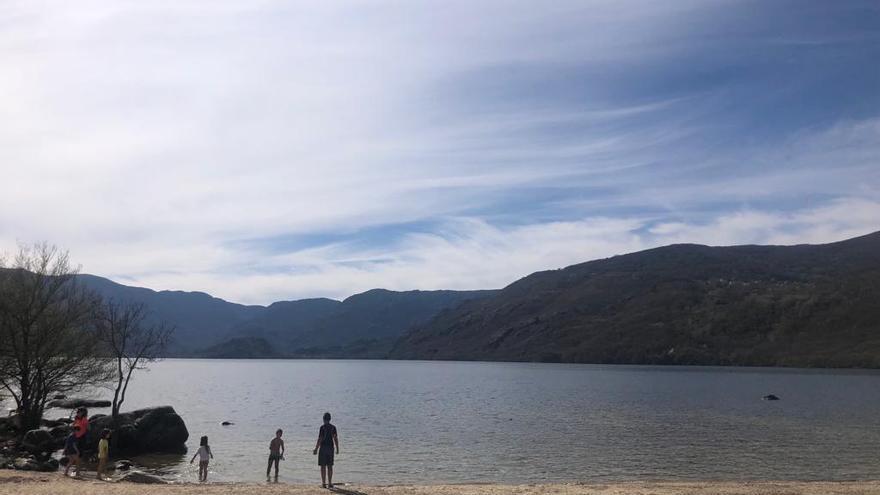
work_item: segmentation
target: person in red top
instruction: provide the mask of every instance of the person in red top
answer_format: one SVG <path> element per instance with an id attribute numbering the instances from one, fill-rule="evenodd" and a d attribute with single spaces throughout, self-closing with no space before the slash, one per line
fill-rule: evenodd
<path id="1" fill-rule="evenodd" d="M 86 435 L 87 434 L 89 425 L 87 411 L 86 407 L 79 407 L 76 411 L 75 417 L 73 421 L 73 430 L 79 450 L 82 451 Z"/>

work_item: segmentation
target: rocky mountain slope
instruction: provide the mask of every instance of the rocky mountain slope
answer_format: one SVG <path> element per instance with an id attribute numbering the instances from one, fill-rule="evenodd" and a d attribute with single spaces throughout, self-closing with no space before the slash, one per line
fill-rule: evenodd
<path id="1" fill-rule="evenodd" d="M 490 297 L 471 301 L 444 312 L 399 340 L 391 352 L 390 358 L 681 364 L 880 367 L 880 232 L 827 245 L 710 247 L 699 245 L 675 245 L 584 263 L 558 270 L 535 273 L 516 282 Z"/>

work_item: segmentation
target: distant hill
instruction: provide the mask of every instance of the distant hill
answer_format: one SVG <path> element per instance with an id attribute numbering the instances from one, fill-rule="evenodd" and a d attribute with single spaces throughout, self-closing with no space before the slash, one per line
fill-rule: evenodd
<path id="1" fill-rule="evenodd" d="M 456 306 L 465 301 L 484 298 L 497 291 L 452 291 L 448 290 L 396 292 L 382 289 L 375 289 L 346 298 L 332 314 L 316 322 L 316 332 L 311 333 L 311 338 L 306 341 L 307 345 L 314 347 L 333 345 L 340 342 L 350 342 L 368 339 L 396 339 L 415 325 L 425 323 L 441 311 Z"/>
<path id="2" fill-rule="evenodd" d="M 336 300 L 322 298 L 275 302 L 271 304 L 253 318 L 233 325 L 225 337 L 251 336 L 263 338 L 276 344 L 286 349 L 311 338 L 310 333 L 314 332 L 318 321 L 333 314 L 342 303 Z"/>
<path id="3" fill-rule="evenodd" d="M 710 247 L 699 245 L 675 245 L 574 265 L 561 270 L 538 272 L 516 282 L 492 296 L 467 302 L 443 312 L 398 340 L 390 354 L 390 358 L 582 362 L 587 363 L 625 363 L 853 367 L 880 367 L 880 232 L 827 245 Z"/>
<path id="4" fill-rule="evenodd" d="M 199 292 L 159 291 L 123 285 L 94 275 L 78 275 L 79 281 L 106 298 L 144 303 L 149 309 L 153 320 L 167 322 L 177 327 L 169 355 L 181 357 L 234 354 L 234 345 L 247 345 L 247 357 L 260 357 L 258 350 L 271 348 L 261 357 L 295 356 L 322 357 L 385 357 L 396 339 L 415 325 L 424 323 L 441 311 L 465 301 L 490 295 L 495 291 L 417 291 L 399 292 L 377 289 L 352 296 L 342 301 L 327 299 L 311 299 L 275 302 L 267 307 L 236 304 Z"/>
<path id="5" fill-rule="evenodd" d="M 272 358 L 281 357 L 281 355 L 267 340 L 257 337 L 242 337 L 229 340 L 225 342 L 210 347 L 197 353 L 198 357 L 225 359 L 239 359 Z"/>
<path id="6" fill-rule="evenodd" d="M 174 338 L 170 351 L 174 355 L 188 355 L 195 351 L 217 343 L 229 334 L 234 326 L 260 315 L 266 308 L 259 306 L 248 306 L 229 302 L 200 292 L 160 291 L 123 285 L 104 278 L 85 274 L 76 276 L 79 281 L 105 298 L 143 303 L 149 308 L 152 319 L 156 321 L 165 321 L 176 326 Z"/>
<path id="7" fill-rule="evenodd" d="M 465 301 L 485 297 L 495 291 L 416 291 L 398 292 L 380 289 L 374 289 L 348 298 L 341 302 L 327 299 L 315 299 L 275 303 L 271 305 L 259 316 L 235 326 L 232 331 L 237 336 L 260 336 L 272 342 L 274 346 L 286 355 L 314 357 L 385 357 L 396 339 L 416 325 L 425 323 L 441 311 L 456 306 Z"/>

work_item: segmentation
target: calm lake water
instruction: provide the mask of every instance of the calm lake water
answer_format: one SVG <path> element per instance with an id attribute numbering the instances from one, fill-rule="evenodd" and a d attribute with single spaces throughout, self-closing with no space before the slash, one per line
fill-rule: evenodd
<path id="1" fill-rule="evenodd" d="M 336 482 L 366 483 L 525 482 L 639 480 L 768 479 L 880 479 L 880 373 L 870 372 L 509 363 L 295 360 L 169 360 L 155 364 L 133 380 L 125 409 L 164 404 L 175 406 L 190 430 L 189 455 L 134 459 L 170 478 L 195 481 L 196 469 L 188 463 L 201 435 L 208 435 L 216 458 L 210 465 L 211 481 L 263 481 L 269 444 L 276 428 L 283 428 L 287 451 L 280 482 L 317 483 L 320 477 L 313 449 L 323 412 L 331 411 L 340 436 L 341 454 L 336 461 Z M 782 397 L 780 401 L 761 401 L 769 392 Z M 236 423 L 221 427 L 222 420 Z"/>

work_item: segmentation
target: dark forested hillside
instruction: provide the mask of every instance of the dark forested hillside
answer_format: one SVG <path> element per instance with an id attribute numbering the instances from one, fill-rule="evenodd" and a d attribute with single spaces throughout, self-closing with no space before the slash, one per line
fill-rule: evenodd
<path id="1" fill-rule="evenodd" d="M 371 357 L 385 357 L 396 339 L 416 325 L 425 323 L 442 310 L 453 307 L 464 301 L 488 296 L 495 291 L 415 291 L 399 292 L 375 289 L 348 298 L 341 302 L 327 299 L 316 299 L 276 303 L 270 306 L 258 317 L 238 325 L 234 329 L 235 336 L 256 336 L 268 339 L 282 354 L 294 356 Z"/>
<path id="2" fill-rule="evenodd" d="M 401 339 L 390 354 L 391 358 L 450 359 L 626 363 L 709 364 L 880 367 L 880 232 L 866 236 L 827 245 L 710 247 L 698 245 L 674 245 L 576 265 L 560 270 L 539 272 L 515 282 L 492 297 L 471 301 L 443 313 Z"/>
<path id="3" fill-rule="evenodd" d="M 211 346 L 197 353 L 197 357 L 217 359 L 244 359 L 267 358 L 277 358 L 282 356 L 278 351 L 275 346 L 263 338 L 257 337 L 241 337 L 228 340 L 222 343 Z"/>
<path id="4" fill-rule="evenodd" d="M 396 339 L 415 325 L 424 323 L 444 309 L 453 307 L 463 301 L 490 295 L 495 291 L 415 291 L 399 292 L 377 289 L 358 294 L 341 301 L 323 298 L 276 302 L 267 307 L 236 304 L 199 292 L 159 291 L 122 285 L 103 278 L 90 275 L 79 275 L 78 280 L 104 297 L 122 301 L 142 302 L 147 306 L 154 321 L 164 321 L 175 326 L 174 340 L 169 351 L 172 356 L 215 356 L 236 354 L 237 344 L 242 350 L 241 357 L 307 356 L 312 357 L 384 357 Z M 261 354 L 266 348 L 272 351 Z"/>
<path id="5" fill-rule="evenodd" d="M 230 336 L 235 337 L 245 336 L 262 338 L 270 342 L 276 347 L 287 351 L 294 348 L 307 346 L 306 342 L 310 342 L 319 322 L 337 312 L 342 303 L 336 300 L 322 298 L 275 302 L 270 305 L 256 317 L 237 324 L 232 328 Z"/>

